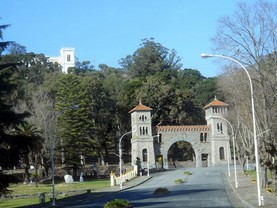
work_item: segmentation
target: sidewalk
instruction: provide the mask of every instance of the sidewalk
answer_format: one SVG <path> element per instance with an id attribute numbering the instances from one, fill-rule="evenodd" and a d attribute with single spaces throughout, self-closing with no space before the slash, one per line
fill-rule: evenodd
<path id="1" fill-rule="evenodd" d="M 231 171 L 231 176 L 229 177 L 227 172 L 226 171 L 225 176 L 227 180 L 228 185 L 231 187 L 232 193 L 228 192 L 228 190 L 226 190 L 229 196 L 231 201 L 235 207 L 241 207 L 252 208 L 259 207 L 258 204 L 257 184 L 256 181 L 251 181 L 251 177 L 246 175 L 242 172 L 240 168 L 238 168 L 237 173 L 238 188 L 236 190 L 235 186 L 235 182 L 234 171 Z M 271 193 L 266 191 L 266 189 L 262 188 L 261 189 L 261 196 L 263 196 L 264 200 L 264 206 L 262 207 L 272 208 L 276 208 L 277 206 L 277 196 Z M 231 195 L 235 195 L 236 198 L 240 200 L 240 202 L 238 201 L 233 201 L 235 200 L 233 196 Z"/>

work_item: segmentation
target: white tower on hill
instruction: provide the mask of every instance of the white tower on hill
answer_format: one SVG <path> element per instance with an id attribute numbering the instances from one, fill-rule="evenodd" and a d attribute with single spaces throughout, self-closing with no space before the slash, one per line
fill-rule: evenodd
<path id="1" fill-rule="evenodd" d="M 49 57 L 49 61 L 53 63 L 56 63 L 60 64 L 62 68 L 62 72 L 67 73 L 68 73 L 68 68 L 70 67 L 74 67 L 75 65 L 75 48 L 61 48 L 60 52 L 60 56 L 58 57 Z"/>

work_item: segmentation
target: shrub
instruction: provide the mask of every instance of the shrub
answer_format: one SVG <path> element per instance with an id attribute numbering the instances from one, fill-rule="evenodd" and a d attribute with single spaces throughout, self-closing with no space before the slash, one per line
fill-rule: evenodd
<path id="1" fill-rule="evenodd" d="M 153 193 L 153 194 L 158 195 L 170 193 L 168 189 L 166 188 L 157 188 Z"/>
<path id="2" fill-rule="evenodd" d="M 188 171 L 185 171 L 184 174 L 187 175 L 192 175 L 192 173 Z"/>
<path id="3" fill-rule="evenodd" d="M 181 179 L 176 179 L 174 182 L 180 184 L 185 182 Z"/>
<path id="4" fill-rule="evenodd" d="M 159 164 L 162 165 L 163 161 L 163 157 L 158 157 L 158 159 L 157 159 Z"/>
<path id="5" fill-rule="evenodd" d="M 104 208 L 130 208 L 132 207 L 127 200 L 121 199 L 114 199 L 114 200 L 107 202 L 104 206 Z"/>

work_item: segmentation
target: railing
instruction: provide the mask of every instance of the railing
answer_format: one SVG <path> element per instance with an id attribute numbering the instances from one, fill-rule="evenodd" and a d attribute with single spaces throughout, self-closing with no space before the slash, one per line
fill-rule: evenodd
<path id="1" fill-rule="evenodd" d="M 122 177 L 116 175 L 115 173 L 111 172 L 110 177 L 111 186 L 114 186 L 122 184 L 125 182 L 130 180 L 136 177 L 137 177 L 137 171 L 136 171 L 137 169 L 135 164 L 134 170 L 127 172 L 121 176 Z"/>

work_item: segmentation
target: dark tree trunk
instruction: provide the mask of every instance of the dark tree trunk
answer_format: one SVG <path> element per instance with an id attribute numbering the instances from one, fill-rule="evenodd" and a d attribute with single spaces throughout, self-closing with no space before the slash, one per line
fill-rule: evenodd
<path id="1" fill-rule="evenodd" d="M 24 183 L 29 183 L 30 174 L 29 171 L 29 166 L 25 166 L 24 169 Z"/>
<path id="2" fill-rule="evenodd" d="M 36 187 L 38 187 L 38 165 L 36 165 L 35 170 L 35 177 L 34 175 Z"/>
<path id="3" fill-rule="evenodd" d="M 244 174 L 246 172 L 245 165 L 247 160 L 247 156 L 245 156 L 242 161 L 241 166 L 242 164 L 242 170 Z"/>
<path id="4" fill-rule="evenodd" d="M 272 170 L 271 168 L 271 172 L 272 184 L 272 194 L 273 192 L 276 196 L 277 193 L 277 189 L 276 191 L 277 183 L 276 185 L 277 181 L 277 177 L 276 179 L 277 176 L 276 171 L 277 173 L 277 169 L 275 166 Z"/>
<path id="5" fill-rule="evenodd" d="M 73 165 L 73 178 L 77 178 L 78 165 Z"/>
<path id="6" fill-rule="evenodd" d="M 262 163 L 260 167 L 261 175 L 260 174 L 261 182 L 261 187 L 264 188 L 266 187 L 267 181 L 267 176 L 266 175 L 267 169 L 263 163 Z"/>

